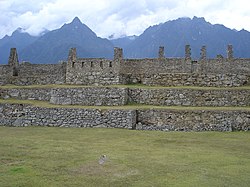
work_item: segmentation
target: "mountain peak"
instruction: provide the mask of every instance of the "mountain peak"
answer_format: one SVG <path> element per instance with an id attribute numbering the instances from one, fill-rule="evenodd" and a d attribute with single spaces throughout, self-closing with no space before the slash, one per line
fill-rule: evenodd
<path id="1" fill-rule="evenodd" d="M 81 35 L 81 37 L 88 38 L 98 37 L 96 35 L 88 26 L 81 22 L 79 18 L 77 17 L 76 17 L 72 20 L 73 21 L 67 24 L 65 24 L 60 28 L 62 29 L 58 29 L 52 32 L 63 32 L 68 34 L 70 33 L 74 35 L 74 34 Z"/>
<path id="2" fill-rule="evenodd" d="M 82 24 L 81 20 L 77 17 L 75 17 L 72 21 L 71 23 L 74 24 Z"/>
<path id="3" fill-rule="evenodd" d="M 24 33 L 23 29 L 19 27 L 12 33 L 12 36 L 17 35 L 21 33 Z"/>
<path id="4" fill-rule="evenodd" d="M 199 23 L 206 22 L 205 18 L 204 17 L 200 17 L 194 16 L 193 18 L 187 17 L 182 17 L 172 21 L 176 21 L 189 22 L 195 22 Z"/>
<path id="5" fill-rule="evenodd" d="M 205 19 L 204 17 L 198 17 L 194 16 L 192 20 L 194 22 L 199 24 L 204 23 L 208 23 Z"/>
<path id="6" fill-rule="evenodd" d="M 193 20 L 206 21 L 204 17 L 198 17 L 194 16 L 193 19 Z"/>

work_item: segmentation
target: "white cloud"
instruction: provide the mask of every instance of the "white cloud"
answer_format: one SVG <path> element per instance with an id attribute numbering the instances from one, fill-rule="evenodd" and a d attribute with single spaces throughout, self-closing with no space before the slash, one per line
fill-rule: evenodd
<path id="1" fill-rule="evenodd" d="M 172 0 L 136 0 L 90 0 L 70 0 L 72 1 L 64 0 L 0 0 L 0 9 L 1 13 L 0 22 L 0 39 L 6 34 L 10 35 L 16 28 L 21 27 L 32 35 L 37 35 L 45 29 L 53 30 L 61 26 L 66 22 L 70 22 L 76 15 L 99 36 L 106 37 L 113 34 L 117 37 L 125 35 L 141 34 L 148 26 L 157 24 L 181 17 L 194 17 L 192 16 L 204 17 L 208 21 L 212 23 L 219 23 L 231 28 L 235 28 L 239 30 L 243 28 L 250 31 L 250 13 L 247 0 L 230 0 L 226 1 L 222 0 L 184 0 L 180 1 Z"/>

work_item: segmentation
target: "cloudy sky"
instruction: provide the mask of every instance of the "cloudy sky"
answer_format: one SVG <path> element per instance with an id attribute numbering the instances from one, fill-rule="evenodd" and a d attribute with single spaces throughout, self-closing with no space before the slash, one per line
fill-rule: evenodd
<path id="1" fill-rule="evenodd" d="M 0 38 L 7 34 L 10 35 L 16 28 L 21 27 L 27 32 L 33 35 L 37 35 L 46 29 L 51 30 L 61 27 L 65 23 L 71 22 L 74 17 L 78 16 L 82 22 L 89 26 L 98 36 L 105 37 L 112 35 L 119 37 L 125 35 L 139 35 L 149 26 L 161 23 L 181 17 L 205 17 L 206 20 L 213 24 L 218 23 L 223 24 L 230 28 L 240 30 L 243 28 L 250 31 L 250 11 L 249 0 L 0 0 Z"/>

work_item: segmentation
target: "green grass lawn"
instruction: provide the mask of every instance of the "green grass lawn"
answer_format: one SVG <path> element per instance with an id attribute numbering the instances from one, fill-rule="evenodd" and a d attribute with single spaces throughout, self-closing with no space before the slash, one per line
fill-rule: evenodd
<path id="1" fill-rule="evenodd" d="M 176 132 L 137 131 L 117 129 L 56 128 L 40 127 L 17 128 L 5 127 L 0 127 L 0 186 L 23 186 L 27 187 L 32 186 L 38 187 L 39 186 L 82 186 L 86 187 L 97 186 L 139 186 L 143 187 L 152 186 L 207 186 L 211 187 L 220 186 L 249 186 L 250 182 L 250 132 L 235 132 L 231 133 L 213 132 L 190 133 Z M 98 160 L 101 154 L 107 154 L 108 160 L 102 165 L 98 165 Z"/>

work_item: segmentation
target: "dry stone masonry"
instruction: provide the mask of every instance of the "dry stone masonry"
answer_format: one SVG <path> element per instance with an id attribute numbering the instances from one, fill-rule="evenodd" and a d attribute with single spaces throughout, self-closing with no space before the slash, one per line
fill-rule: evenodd
<path id="1" fill-rule="evenodd" d="M 150 130 L 175 131 L 230 131 L 239 130 L 250 131 L 250 111 L 246 112 L 247 111 L 208 111 L 202 110 L 198 111 L 190 110 L 178 110 L 180 111 L 174 110 L 140 110 L 136 113 L 138 114 L 138 119 L 136 127 L 137 129 Z"/>
<path id="2" fill-rule="evenodd" d="M 96 106 L 109 106 L 126 105 L 128 102 L 128 89 L 124 88 L 119 88 L 99 87 L 89 87 L 85 88 L 62 88 L 52 89 L 50 93 L 51 95 L 49 102 L 53 104 L 70 105 L 75 105 Z"/>
<path id="3" fill-rule="evenodd" d="M 61 62 L 57 64 L 31 64 L 28 62 L 18 62 L 18 56 L 15 48 L 11 49 L 8 65 L 0 65 L 0 85 L 10 84 L 21 85 L 44 84 L 64 84 L 97 85 L 106 85 L 123 84 L 138 83 L 148 85 L 154 85 L 175 86 L 179 85 L 202 86 L 233 87 L 246 85 L 250 85 L 250 59 L 233 58 L 233 45 L 228 45 L 227 54 L 227 58 L 223 58 L 207 59 L 206 54 L 206 46 L 202 46 L 200 59 L 192 59 L 191 54 L 191 49 L 190 45 L 185 45 L 185 58 L 166 58 L 164 52 L 164 46 L 159 47 L 159 57 L 154 59 L 123 59 L 123 52 L 121 48 L 114 48 L 114 60 L 98 58 L 78 58 L 76 49 L 72 48 L 69 53 L 67 62 Z"/>
<path id="4" fill-rule="evenodd" d="M 178 88 L 140 88 L 100 87 L 88 86 L 90 87 L 66 88 L 18 88 L 0 89 L 0 99 L 36 100 L 41 101 L 46 101 L 52 104 L 63 105 L 72 105 L 95 106 L 123 106 L 131 103 L 135 104 L 139 104 L 159 106 L 200 106 L 212 106 L 216 107 L 229 106 L 246 107 L 250 106 L 250 88 L 236 89 L 229 88 L 219 89 L 206 89 L 202 88 L 198 89 Z"/>
<path id="5" fill-rule="evenodd" d="M 206 46 L 201 46 L 200 59 L 192 59 L 191 46 L 185 45 L 185 58 L 165 58 L 164 46 L 159 47 L 158 58 L 150 59 L 124 59 L 122 48 L 114 48 L 114 60 L 99 58 L 78 58 L 76 48 L 70 49 L 67 61 L 56 64 L 32 64 L 28 62 L 19 62 L 16 48 L 11 48 L 9 60 L 7 65 L 0 65 L 0 126 L 46 126 L 69 127 L 96 127 L 119 128 L 146 130 L 179 131 L 219 131 L 250 130 L 250 59 L 234 58 L 232 45 L 228 45 L 226 58 L 220 55 L 213 59 L 208 59 Z M 51 105 L 44 107 L 37 105 L 30 105 L 21 100 L 33 100 L 46 102 Z M 166 106 L 181 106 L 183 109 L 175 110 L 166 108 Z M 11 104 L 3 102 L 7 99 L 20 100 Z M 224 110 L 211 108 L 207 109 L 205 107 L 231 107 Z M 150 105 L 151 109 L 142 109 L 141 105 Z M 113 109 L 105 109 L 101 110 L 99 106 L 108 106 Z M 129 105 L 137 105 L 126 109 L 117 109 Z M 141 86 L 126 86 L 130 84 L 138 84 Z M 86 106 L 95 106 L 95 109 L 90 109 Z M 162 109 L 153 109 L 160 105 Z M 55 86 L 38 86 L 51 84 Z M 28 88 L 23 85 L 34 85 Z M 3 86 L 9 84 L 13 86 Z"/>
<path id="6" fill-rule="evenodd" d="M 250 111 L 208 111 L 203 110 L 199 111 L 191 110 L 162 110 L 158 109 L 146 110 L 120 110 L 114 109 L 110 110 L 88 109 L 55 108 L 43 108 L 20 104 L 0 104 L 0 126 L 45 126 L 68 127 L 97 127 L 118 128 L 122 128 L 144 130 L 180 131 L 225 131 L 242 130 L 246 131 L 250 130 Z"/>
<path id="7" fill-rule="evenodd" d="M 0 104 L 0 126 L 43 126 L 66 127 L 97 127 L 120 128 L 125 128 L 130 129 L 135 128 L 136 118 L 136 112 L 132 110 L 110 110 L 88 109 L 81 109 L 59 108 L 46 108 L 36 107 L 28 105 L 18 104 Z"/>
<path id="8" fill-rule="evenodd" d="M 231 60 L 234 58 L 233 55 L 233 46 L 232 45 L 228 45 L 227 56 L 228 59 Z"/>
<path id="9" fill-rule="evenodd" d="M 173 88 L 155 89 L 135 88 L 133 89 L 129 89 L 129 96 L 130 102 L 140 104 L 152 105 L 165 106 L 212 106 L 216 107 L 229 106 L 250 106 L 250 89 L 235 90 L 229 89 L 223 90 L 225 89 L 219 90 L 213 89 L 209 90 L 199 89 L 179 89 Z"/>

